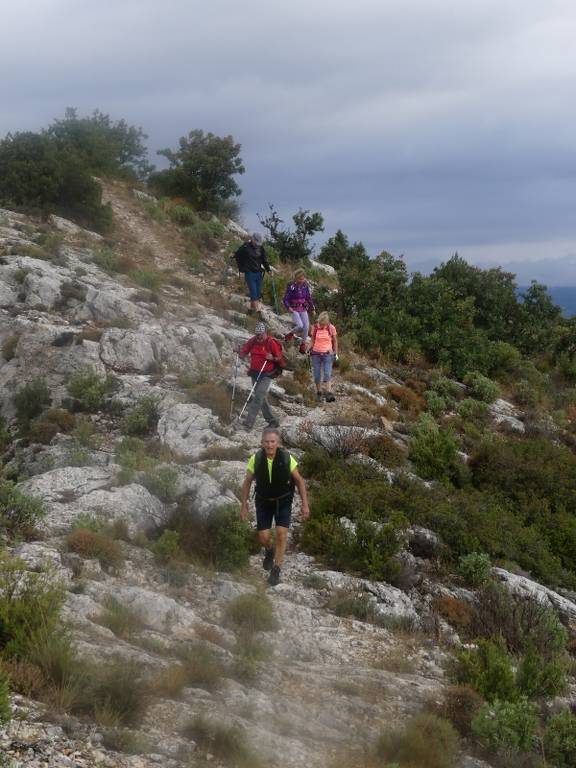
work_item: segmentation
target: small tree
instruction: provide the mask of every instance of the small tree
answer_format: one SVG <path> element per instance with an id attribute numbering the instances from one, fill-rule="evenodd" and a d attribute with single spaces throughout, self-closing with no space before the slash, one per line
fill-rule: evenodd
<path id="1" fill-rule="evenodd" d="M 158 154 L 167 158 L 170 164 L 169 169 L 152 174 L 150 180 L 163 193 L 184 198 L 198 208 L 219 213 L 230 198 L 237 197 L 242 193 L 233 176 L 246 172 L 240 157 L 241 144 L 236 144 L 232 136 L 219 137 L 210 132 L 205 134 L 202 130 L 197 129 L 189 132 L 188 136 L 179 138 L 179 148 L 175 151 L 165 149 L 159 150 Z"/>
<path id="2" fill-rule="evenodd" d="M 311 213 L 307 210 L 301 209 L 291 217 L 295 225 L 295 229 L 282 228 L 284 222 L 272 204 L 269 204 L 269 213 L 266 217 L 258 214 L 258 218 L 261 224 L 269 233 L 268 240 L 278 253 L 283 262 L 299 262 L 306 261 L 313 252 L 313 247 L 310 242 L 310 238 L 315 234 L 324 230 L 324 221 L 322 215 L 318 212 Z"/>

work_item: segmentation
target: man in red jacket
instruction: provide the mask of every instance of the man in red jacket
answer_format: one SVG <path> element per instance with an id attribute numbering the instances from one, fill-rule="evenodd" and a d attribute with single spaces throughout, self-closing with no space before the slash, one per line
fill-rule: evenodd
<path id="1" fill-rule="evenodd" d="M 278 427 L 279 423 L 272 412 L 266 398 L 273 379 L 278 375 L 279 365 L 282 359 L 282 348 L 279 342 L 267 334 L 265 323 L 258 323 L 255 328 L 255 336 L 249 339 L 239 352 L 241 359 L 250 354 L 250 363 L 248 372 L 255 386 L 252 398 L 249 403 L 247 411 L 242 424 L 246 430 L 252 430 L 257 416 L 260 410 L 269 427 Z"/>

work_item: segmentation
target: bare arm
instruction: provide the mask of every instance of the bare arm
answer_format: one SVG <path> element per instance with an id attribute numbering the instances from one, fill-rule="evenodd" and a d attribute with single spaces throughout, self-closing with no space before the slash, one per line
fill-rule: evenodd
<path id="1" fill-rule="evenodd" d="M 298 470 L 294 469 L 292 473 L 292 478 L 293 478 L 299 493 L 301 499 L 302 515 L 306 521 L 310 516 L 310 512 L 309 507 L 306 487 L 304 479 L 300 474 Z"/>
<path id="2" fill-rule="evenodd" d="M 247 471 L 245 478 L 243 482 L 241 494 L 241 500 L 240 519 L 245 522 L 248 518 L 249 511 L 248 508 L 248 502 L 250 491 L 251 485 L 254 479 L 254 476 L 251 472 Z"/>

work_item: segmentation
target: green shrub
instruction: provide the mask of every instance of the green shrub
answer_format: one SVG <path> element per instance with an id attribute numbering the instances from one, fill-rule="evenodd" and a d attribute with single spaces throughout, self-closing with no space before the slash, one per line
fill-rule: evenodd
<path id="1" fill-rule="evenodd" d="M 462 389 L 457 382 L 444 376 L 440 376 L 430 383 L 429 389 L 435 392 L 446 401 L 447 405 L 451 408 L 453 407 L 454 403 L 462 397 Z"/>
<path id="2" fill-rule="evenodd" d="M 50 400 L 50 393 L 44 379 L 37 378 L 19 388 L 14 397 L 14 403 L 16 410 L 18 422 L 21 428 L 27 429 L 31 420 L 41 414 L 45 406 Z"/>
<path id="3" fill-rule="evenodd" d="M 193 209 L 190 207 L 182 205 L 171 205 L 166 208 L 167 214 L 171 221 L 181 226 L 189 226 L 195 223 L 197 219 L 197 217 Z"/>
<path id="4" fill-rule="evenodd" d="M 0 481 L 0 526 L 13 535 L 28 535 L 45 514 L 42 500 L 28 495 L 19 490 L 11 481 Z"/>
<path id="5" fill-rule="evenodd" d="M 104 602 L 104 610 L 94 619 L 100 624 L 111 630 L 116 636 L 124 639 L 129 638 L 144 627 L 141 615 L 138 612 L 123 604 L 111 596 L 108 596 Z"/>
<path id="6" fill-rule="evenodd" d="M 406 455 L 404 450 L 390 437 L 386 435 L 382 435 L 367 441 L 365 447 L 370 457 L 387 467 L 394 468 L 402 465 L 406 463 Z"/>
<path id="7" fill-rule="evenodd" d="M 551 717 L 547 722 L 544 737 L 544 749 L 547 760 L 556 768 L 572 768 L 576 763 L 576 716 L 567 710 Z"/>
<path id="8" fill-rule="evenodd" d="M 378 760 L 387 763 L 393 762 L 403 766 L 418 766 L 418 768 L 451 768 L 455 765 L 459 741 L 456 731 L 448 721 L 432 714 L 421 714 L 410 720 L 402 730 L 392 731 L 383 734 L 377 742 L 374 752 Z"/>
<path id="9" fill-rule="evenodd" d="M 203 516 L 197 513 L 190 498 L 184 497 L 179 502 L 178 506 L 167 522 L 167 527 L 178 532 L 180 536 L 180 546 L 186 554 L 216 569 L 226 571 L 235 571 L 247 566 L 252 547 L 253 534 L 249 525 L 240 520 L 237 506 L 231 506 L 218 509 L 208 516 Z"/>
<path id="10" fill-rule="evenodd" d="M 486 403 L 491 403 L 499 397 L 500 393 L 498 385 L 490 379 L 477 371 L 473 371 L 466 374 L 464 378 L 464 382 L 468 387 L 472 396 L 473 397 Z"/>
<path id="11" fill-rule="evenodd" d="M 476 424 L 484 424 L 488 421 L 489 413 L 488 407 L 485 402 L 471 398 L 466 398 L 458 404 L 457 413 L 463 420 L 472 422 Z"/>
<path id="12" fill-rule="evenodd" d="M 490 704 L 485 704 L 479 711 L 472 721 L 472 730 L 474 735 L 483 745 L 492 750 L 501 750 L 510 755 L 530 750 L 538 722 L 537 707 L 525 698 L 521 698 L 517 701 L 504 701 L 496 700 Z"/>
<path id="13" fill-rule="evenodd" d="M 494 583 L 488 583 L 479 593 L 475 604 L 476 612 L 473 629 L 478 636 L 489 638 L 499 637 L 505 642 L 509 651 L 514 654 L 523 654 L 532 648 L 546 659 L 563 652 L 566 646 L 568 635 L 555 610 L 535 600 L 514 599 L 504 586 Z"/>
<path id="14" fill-rule="evenodd" d="M 67 543 L 69 550 L 78 554 L 82 557 L 88 559 L 98 559 L 104 569 L 117 569 L 121 567 L 124 559 L 121 547 L 118 542 L 103 533 L 83 528 L 78 528 L 67 535 Z"/>
<path id="15" fill-rule="evenodd" d="M 136 269 L 129 272 L 129 277 L 136 283 L 143 288 L 156 292 L 161 288 L 163 281 L 162 275 L 158 272 L 150 269 Z"/>
<path id="16" fill-rule="evenodd" d="M 150 545 L 150 548 L 159 562 L 164 563 L 174 559 L 178 559 L 182 554 L 179 544 L 180 538 L 180 533 L 167 529 L 162 532 L 159 538 Z"/>
<path id="17" fill-rule="evenodd" d="M 0 667 L 0 724 L 7 724 L 11 719 L 10 692 L 8 683 L 8 679 Z"/>
<path id="18" fill-rule="evenodd" d="M 155 428 L 159 419 L 158 400 L 155 396 L 146 396 L 141 398 L 125 418 L 122 426 L 125 433 L 132 436 L 139 435 L 146 435 L 152 432 Z"/>
<path id="19" fill-rule="evenodd" d="M 102 246 L 93 256 L 93 262 L 102 270 L 109 274 L 116 274 L 119 270 L 119 266 L 118 257 L 110 247 L 106 246 Z"/>
<path id="20" fill-rule="evenodd" d="M 431 390 L 425 390 L 424 395 L 426 402 L 427 411 L 431 413 L 434 417 L 438 417 L 448 409 L 448 404 L 447 400 L 435 391 Z"/>
<path id="21" fill-rule="evenodd" d="M 40 633 L 56 634 L 59 623 L 59 614 L 63 599 L 63 591 L 60 585 L 54 584 L 46 574 L 29 572 L 20 561 L 0 555 L 0 653 L 4 659 L 26 659 L 33 643 Z"/>
<path id="22" fill-rule="evenodd" d="M 539 393 L 537 391 L 527 380 L 521 380 L 516 383 L 515 390 L 515 398 L 517 403 L 528 408 L 535 408 L 540 399 Z"/>
<path id="23" fill-rule="evenodd" d="M 453 672 L 456 680 L 459 684 L 470 686 L 490 702 L 499 699 L 507 701 L 516 700 L 518 696 L 511 659 L 502 646 L 491 641 L 480 640 L 476 649 L 458 651 Z"/>
<path id="24" fill-rule="evenodd" d="M 90 412 L 94 412 L 99 410 L 103 407 L 106 395 L 111 391 L 112 383 L 109 379 L 102 379 L 92 367 L 88 367 L 72 375 L 68 384 L 69 395 L 77 400 L 82 410 Z"/>
<path id="25" fill-rule="evenodd" d="M 370 622 L 374 621 L 375 617 L 374 606 L 374 601 L 368 593 L 364 591 L 338 590 L 330 596 L 326 607 L 331 610 L 338 616 L 351 616 L 361 621 Z"/>
<path id="26" fill-rule="evenodd" d="M 423 414 L 419 419 L 414 429 L 410 443 L 410 450 L 409 457 L 414 463 L 418 474 L 425 479 L 447 480 L 453 477 L 457 460 L 457 445 L 455 437 L 450 432 L 440 429 L 429 414 Z"/>
<path id="27" fill-rule="evenodd" d="M 237 629 L 247 634 L 264 631 L 273 631 L 277 629 L 278 625 L 273 613 L 272 604 L 265 594 L 246 593 L 238 596 L 228 603 L 225 610 L 225 618 Z"/>
<path id="28" fill-rule="evenodd" d="M 458 568 L 460 574 L 468 586 L 477 587 L 487 582 L 490 576 L 491 562 L 489 555 L 485 553 L 474 552 L 460 557 Z"/>
<path id="29" fill-rule="evenodd" d="M 124 660 L 91 669 L 85 680 L 80 700 L 76 706 L 77 710 L 91 713 L 100 724 L 111 726 L 123 725 L 128 726 L 137 724 L 141 719 L 144 713 L 146 705 L 146 687 L 141 678 L 142 669 L 140 663 Z"/>
<path id="30" fill-rule="evenodd" d="M 567 666 L 565 659 L 555 654 L 547 659 L 542 656 L 533 648 L 529 649 L 519 662 L 516 678 L 518 689 L 529 698 L 547 698 L 556 696 L 565 691 L 567 684 L 566 672 Z"/>
<path id="31" fill-rule="evenodd" d="M 172 467 L 160 467 L 155 469 L 147 471 L 143 476 L 140 481 L 150 492 L 164 502 L 169 503 L 176 499 L 178 474 L 177 470 Z"/>
<path id="32" fill-rule="evenodd" d="M 116 461 L 122 468 L 121 474 L 118 479 L 121 484 L 132 482 L 136 471 L 149 472 L 153 470 L 156 464 L 155 459 L 148 454 L 146 445 L 142 439 L 134 437 L 127 437 L 116 444 L 115 456 Z"/>

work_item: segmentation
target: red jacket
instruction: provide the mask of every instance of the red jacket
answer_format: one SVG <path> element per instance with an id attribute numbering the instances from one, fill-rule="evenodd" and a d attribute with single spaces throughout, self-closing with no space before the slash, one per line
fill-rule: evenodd
<path id="1" fill-rule="evenodd" d="M 242 357 L 250 353 L 250 360 L 249 373 L 259 373 L 265 361 L 267 355 L 271 354 L 275 357 L 281 357 L 282 353 L 282 348 L 280 343 L 275 339 L 267 335 L 262 342 L 257 341 L 255 336 L 247 341 L 240 351 Z M 273 361 L 267 361 L 263 371 L 263 375 L 268 374 L 277 369 L 277 364 Z"/>

